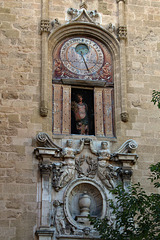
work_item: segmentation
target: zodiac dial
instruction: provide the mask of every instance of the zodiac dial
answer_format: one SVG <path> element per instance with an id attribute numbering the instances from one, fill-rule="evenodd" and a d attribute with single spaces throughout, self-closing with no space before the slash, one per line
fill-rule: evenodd
<path id="1" fill-rule="evenodd" d="M 94 41 L 87 38 L 72 38 L 65 42 L 62 46 L 60 52 L 60 56 L 61 60 L 66 68 L 70 71 L 75 74 L 82 75 L 91 75 L 97 72 L 102 66 L 104 62 L 104 56 L 101 47 Z"/>

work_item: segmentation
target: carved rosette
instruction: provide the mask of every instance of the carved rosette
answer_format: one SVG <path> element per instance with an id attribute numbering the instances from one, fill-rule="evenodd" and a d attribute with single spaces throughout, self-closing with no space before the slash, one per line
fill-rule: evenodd
<path id="1" fill-rule="evenodd" d="M 118 29 L 118 38 L 121 39 L 127 39 L 127 27 L 125 26 L 119 26 Z"/>
<path id="2" fill-rule="evenodd" d="M 40 29 L 41 33 L 44 32 L 50 32 L 50 21 L 46 19 L 42 19 L 40 25 Z"/>

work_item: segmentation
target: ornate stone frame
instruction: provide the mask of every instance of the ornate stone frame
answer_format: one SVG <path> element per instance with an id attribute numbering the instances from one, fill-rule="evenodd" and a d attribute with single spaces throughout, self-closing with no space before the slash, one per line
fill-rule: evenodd
<path id="1" fill-rule="evenodd" d="M 48 43 L 46 50 L 48 54 L 48 58 L 46 61 L 48 62 L 48 66 L 44 65 L 44 71 L 47 77 L 43 78 L 41 84 L 41 99 L 44 99 L 41 102 L 41 115 L 46 112 L 46 116 L 52 119 L 52 104 L 46 104 L 52 102 L 52 90 L 51 86 L 52 80 L 52 54 L 54 50 L 58 43 L 68 37 L 75 37 L 80 35 L 83 36 L 89 36 L 96 39 L 106 45 L 111 53 L 113 59 L 114 65 L 114 83 L 115 85 L 114 90 L 116 98 L 115 96 L 115 101 L 114 99 L 116 112 L 115 120 L 116 124 L 120 119 L 119 115 L 121 111 L 121 94 L 119 90 L 120 88 L 120 54 L 119 43 L 117 39 L 107 30 L 98 25 L 93 23 L 79 22 L 71 22 L 69 23 L 58 27 L 51 32 L 48 38 Z M 47 121 L 47 131 L 52 132 L 51 126 L 52 127 L 51 121 Z M 43 112 L 42 110 L 47 110 Z"/>
<path id="2" fill-rule="evenodd" d="M 106 215 L 107 208 L 107 204 L 105 192 L 103 188 L 99 183 L 92 179 L 85 178 L 81 179 L 77 179 L 71 182 L 67 188 L 64 194 L 64 211 L 68 221 L 74 226 L 80 228 L 78 229 L 82 229 L 85 227 L 77 224 L 75 220 L 71 217 L 68 207 L 68 202 L 69 196 L 72 190 L 77 186 L 81 184 L 87 184 L 91 185 L 96 188 L 99 192 L 102 198 L 102 213 L 101 218 L 104 218 Z"/>

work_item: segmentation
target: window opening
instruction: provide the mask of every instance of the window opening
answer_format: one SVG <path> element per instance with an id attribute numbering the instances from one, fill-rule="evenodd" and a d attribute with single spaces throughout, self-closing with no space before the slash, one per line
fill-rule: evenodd
<path id="1" fill-rule="evenodd" d="M 71 134 L 91 135 L 95 135 L 94 124 L 94 96 L 93 89 L 86 89 L 76 88 L 72 88 L 71 91 Z"/>

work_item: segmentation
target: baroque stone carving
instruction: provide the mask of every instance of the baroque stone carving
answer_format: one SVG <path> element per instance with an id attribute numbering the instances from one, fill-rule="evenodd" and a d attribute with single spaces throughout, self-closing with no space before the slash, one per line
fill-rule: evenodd
<path id="1" fill-rule="evenodd" d="M 76 169 L 78 173 L 78 176 L 79 178 L 82 177 L 86 176 L 84 177 L 94 178 L 95 174 L 96 174 L 98 165 L 97 164 L 97 160 L 93 159 L 91 158 L 93 157 L 85 156 L 80 156 L 80 157 L 76 159 L 75 164 L 76 162 Z M 86 168 L 85 164 L 83 169 L 82 166 L 85 162 L 88 164 L 88 167 L 85 173 L 84 168 Z"/>
<path id="2" fill-rule="evenodd" d="M 104 141 L 101 142 L 101 149 L 99 150 L 94 149 L 93 142 L 93 140 L 91 140 L 90 143 L 90 149 L 92 153 L 98 156 L 98 160 L 109 160 L 110 158 L 110 152 L 108 146 L 108 142 Z"/>
<path id="3" fill-rule="evenodd" d="M 128 140 L 122 144 L 122 145 L 118 150 L 116 153 L 131 153 L 135 152 L 136 148 L 137 150 L 138 145 L 136 141 L 131 139 Z"/>
<path id="4" fill-rule="evenodd" d="M 48 135 L 47 133 L 41 132 L 37 134 L 36 139 L 40 146 L 52 148 L 56 148 L 60 150 L 62 149 L 62 148 L 55 144 L 52 140 Z"/>
<path id="5" fill-rule="evenodd" d="M 59 202 L 61 201 L 56 200 L 53 203 L 54 207 L 56 208 L 55 213 L 54 221 L 56 228 L 56 230 L 59 235 L 66 234 L 66 225 L 64 213 L 63 208 L 63 204 Z"/>
<path id="6" fill-rule="evenodd" d="M 115 180 L 118 176 L 118 171 L 117 173 L 118 167 L 114 167 L 110 164 L 107 164 L 107 162 L 103 160 L 102 160 L 98 162 L 98 175 L 104 185 L 109 189 L 111 189 L 115 187 Z"/>
<path id="7" fill-rule="evenodd" d="M 50 164 L 39 164 L 39 167 L 41 174 L 50 174 L 51 173 L 52 165 Z"/>
<path id="8" fill-rule="evenodd" d="M 103 218 L 106 214 L 107 209 L 107 205 L 105 191 L 102 185 L 100 184 L 96 181 L 92 179 L 86 178 L 81 178 L 73 181 L 68 185 L 64 194 L 64 209 L 65 215 L 70 224 L 74 227 L 83 230 L 85 226 L 86 227 L 90 227 L 92 230 L 93 228 L 90 224 L 87 217 L 88 213 L 92 216 L 102 217 Z M 86 234 L 87 236 L 87 231 Z"/>
<path id="9" fill-rule="evenodd" d="M 127 37 L 127 27 L 125 26 L 119 26 L 118 29 L 118 38 L 121 39 L 126 39 Z"/>
<path id="10" fill-rule="evenodd" d="M 63 188 L 67 183 L 73 179 L 75 172 L 75 155 L 80 153 L 82 151 L 84 144 L 84 140 L 80 140 L 80 145 L 79 149 L 73 149 L 72 146 L 73 141 L 71 140 L 67 140 L 67 146 L 64 148 L 63 148 L 61 153 L 64 159 L 60 166 L 59 164 L 58 167 L 59 168 L 58 171 L 56 167 L 56 169 L 53 173 L 53 182 L 54 182 L 53 186 L 54 186 L 56 191 L 59 191 L 59 189 Z"/>
<path id="11" fill-rule="evenodd" d="M 42 19 L 40 25 L 40 29 L 41 33 L 44 32 L 50 32 L 50 21 L 46 19 Z"/>
<path id="12" fill-rule="evenodd" d="M 119 172 L 121 177 L 122 177 L 123 181 L 124 179 L 127 180 L 131 180 L 131 177 L 133 172 L 131 168 L 127 167 L 122 167 L 124 168 L 121 168 Z"/>

